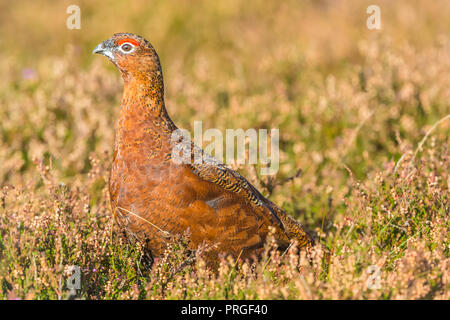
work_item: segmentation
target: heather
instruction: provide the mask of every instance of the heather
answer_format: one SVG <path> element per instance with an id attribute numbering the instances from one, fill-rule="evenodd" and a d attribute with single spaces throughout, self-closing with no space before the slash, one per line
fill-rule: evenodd
<path id="1" fill-rule="evenodd" d="M 0 298 L 4 299 L 65 299 L 71 296 L 67 287 L 68 267 L 75 264 L 81 268 L 82 285 L 75 298 L 86 299 L 449 299 L 449 189 L 450 59 L 450 4 L 446 1 L 380 1 L 382 30 L 367 30 L 365 8 L 372 3 L 361 1 L 295 1 L 264 1 L 244 2 L 236 1 L 200 2 L 193 6 L 187 1 L 134 2 L 130 7 L 119 1 L 99 2 L 79 1 L 83 16 L 81 30 L 66 30 L 65 25 L 67 1 L 6 2 L 0 5 L 0 23 L 2 48 L 0 55 Z M 90 55 L 93 47 L 116 32 L 137 32 L 150 40 L 160 55 L 165 78 L 167 110 L 177 125 L 192 131 L 194 121 L 202 120 L 204 128 L 228 129 L 273 128 L 280 129 L 280 168 L 276 176 L 260 176 L 259 166 L 233 165 L 263 193 L 306 226 L 321 245 L 315 247 L 310 258 L 293 246 L 286 252 L 273 251 L 270 238 L 263 258 L 256 266 L 223 258 L 216 273 L 208 270 L 200 257 L 187 257 L 188 234 L 175 239 L 164 256 L 148 271 L 140 244 L 126 241 L 112 220 L 107 186 L 122 86 L 118 72 L 106 60 Z M 325 249 L 331 253 L 329 261 L 323 258 Z M 125 12 L 118 20 L 116 12 Z"/>

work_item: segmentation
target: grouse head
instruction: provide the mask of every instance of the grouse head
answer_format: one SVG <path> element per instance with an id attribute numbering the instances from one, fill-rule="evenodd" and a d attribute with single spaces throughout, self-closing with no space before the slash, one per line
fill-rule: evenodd
<path id="1" fill-rule="evenodd" d="M 150 42 L 140 36 L 130 33 L 119 33 L 114 35 L 109 39 L 104 41 L 97 46 L 93 51 L 93 53 L 98 53 L 107 57 L 120 71 L 125 82 L 134 80 L 143 81 L 149 80 L 152 81 L 162 77 L 162 73 L 159 59 L 157 54 Z"/>

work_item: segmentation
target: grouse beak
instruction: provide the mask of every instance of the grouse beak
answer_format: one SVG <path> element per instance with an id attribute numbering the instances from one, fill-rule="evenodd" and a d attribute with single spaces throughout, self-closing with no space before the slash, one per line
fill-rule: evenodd
<path id="1" fill-rule="evenodd" d="M 111 46 L 107 45 L 105 45 L 105 42 L 102 42 L 94 49 L 92 53 L 94 54 L 99 53 L 97 54 L 101 54 L 107 57 L 111 60 L 114 61 L 114 56 L 111 49 L 112 49 Z"/>

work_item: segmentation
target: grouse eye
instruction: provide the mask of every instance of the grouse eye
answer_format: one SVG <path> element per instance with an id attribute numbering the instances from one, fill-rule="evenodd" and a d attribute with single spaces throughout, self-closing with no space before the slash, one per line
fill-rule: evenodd
<path id="1" fill-rule="evenodd" d="M 133 49 L 133 45 L 132 45 L 128 43 L 125 43 L 120 47 L 122 51 L 127 53 L 131 51 Z"/>

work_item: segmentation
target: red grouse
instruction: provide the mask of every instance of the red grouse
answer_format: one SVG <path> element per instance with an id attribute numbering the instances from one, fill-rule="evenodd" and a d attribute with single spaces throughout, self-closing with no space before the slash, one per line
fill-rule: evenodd
<path id="1" fill-rule="evenodd" d="M 177 129 L 165 109 L 163 76 L 158 56 L 152 45 L 142 37 L 128 33 L 119 33 L 98 45 L 93 52 L 105 55 L 121 71 L 124 87 L 109 186 L 114 217 L 126 234 L 144 242 L 153 257 L 160 256 L 172 236 L 189 230 L 191 249 L 195 250 L 199 245 L 206 244 L 214 248 L 207 252 L 206 259 L 210 265 L 215 265 L 219 254 L 230 254 L 235 258 L 255 258 L 262 252 L 270 227 L 275 228 L 274 236 L 280 249 L 286 249 L 292 240 L 296 239 L 300 247 L 310 247 L 314 240 L 297 221 L 259 193 L 246 179 L 197 147 L 192 147 L 192 157 L 200 153 L 207 161 L 173 162 L 174 143 L 172 133 Z"/>

